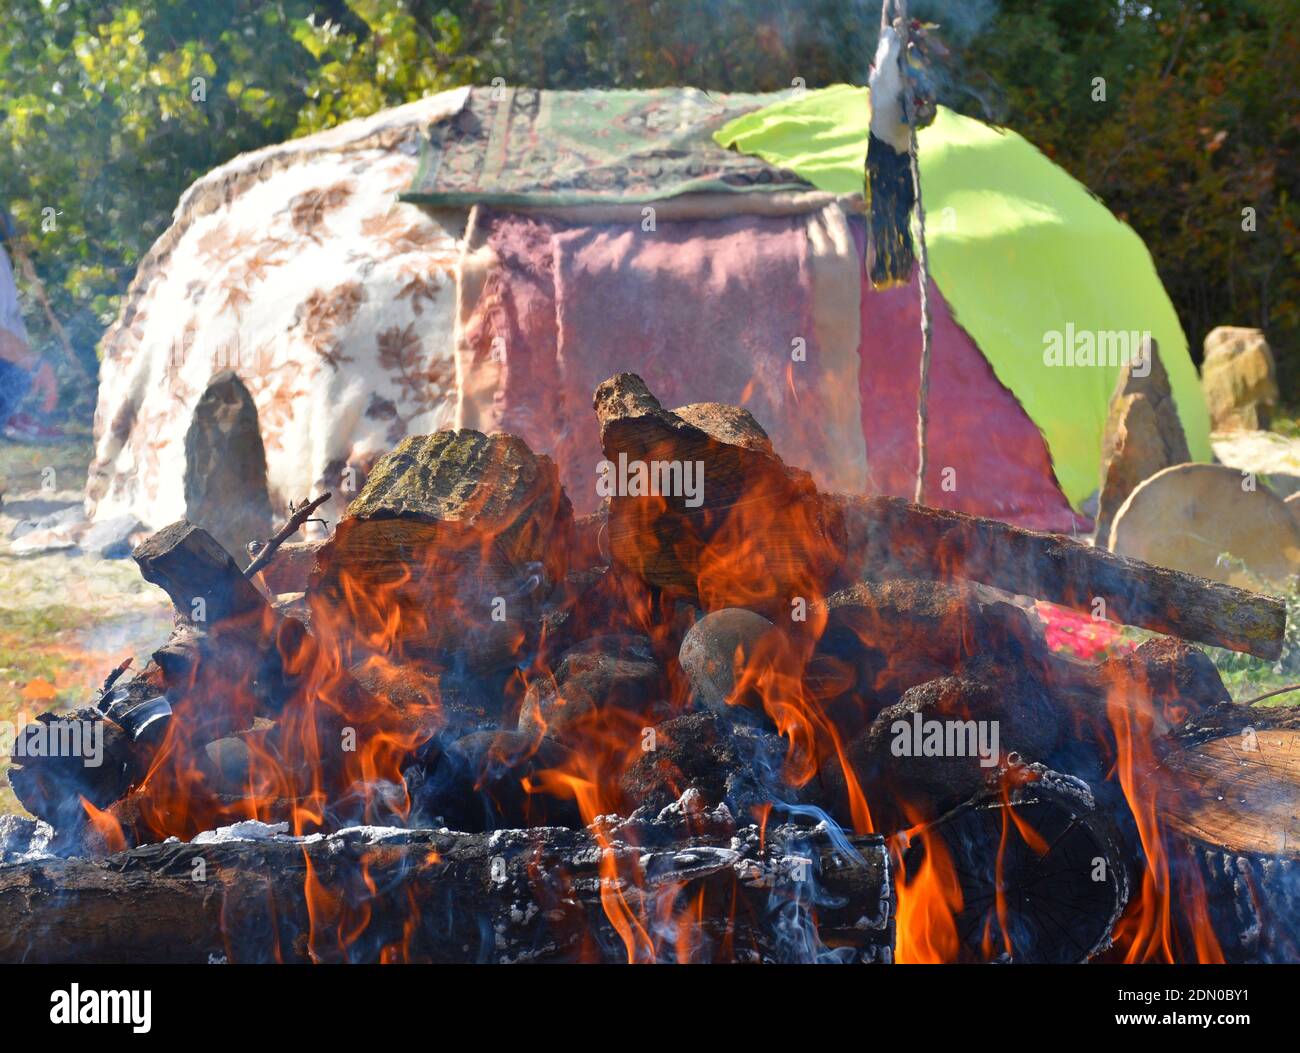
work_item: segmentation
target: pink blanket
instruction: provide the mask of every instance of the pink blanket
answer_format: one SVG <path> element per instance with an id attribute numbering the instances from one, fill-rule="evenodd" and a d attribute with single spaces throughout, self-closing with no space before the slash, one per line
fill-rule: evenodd
<path id="1" fill-rule="evenodd" d="M 718 220 L 662 223 L 652 232 L 633 224 L 572 225 L 509 214 L 486 214 L 486 240 L 497 260 L 462 337 L 478 360 L 494 348 L 501 359 L 492 412 L 473 414 L 475 419 L 523 436 L 532 447 L 556 457 L 567 493 L 580 514 L 599 505 L 596 483 L 601 452 L 591 396 L 599 383 L 620 370 L 640 374 L 666 407 L 710 400 L 742 405 L 752 412 L 787 462 L 809 469 L 827 489 L 860 489 L 864 472 L 856 387 L 844 385 L 844 371 L 855 367 L 853 347 L 820 348 L 818 334 L 830 330 L 815 323 L 809 216 L 736 216 Z M 821 249 L 816 265 L 826 269 L 826 251 Z M 845 228 L 847 253 L 854 251 Z"/>

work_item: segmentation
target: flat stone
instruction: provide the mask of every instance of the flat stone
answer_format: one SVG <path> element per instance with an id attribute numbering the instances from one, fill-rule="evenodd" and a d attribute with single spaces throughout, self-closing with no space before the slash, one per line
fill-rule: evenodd
<path id="1" fill-rule="evenodd" d="M 83 551 L 104 559 L 122 559 L 129 558 L 132 547 L 131 538 L 145 528 L 134 515 L 128 514 L 92 523 L 81 536 L 79 546 Z"/>

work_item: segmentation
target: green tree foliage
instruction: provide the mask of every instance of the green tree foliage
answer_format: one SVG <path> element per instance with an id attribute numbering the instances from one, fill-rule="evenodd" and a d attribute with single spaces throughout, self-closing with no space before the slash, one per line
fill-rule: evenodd
<path id="1" fill-rule="evenodd" d="M 180 194 L 195 178 L 241 151 L 336 124 L 460 83 L 508 82 L 553 88 L 658 86 L 688 83 L 716 90 L 765 90 L 865 80 L 878 26 L 879 0 L 232 0 L 211 6 L 183 0 L 10 0 L 0 31 L 0 188 L 21 226 L 56 309 L 88 360 L 142 254 L 166 226 Z M 1292 392 L 1300 394 L 1300 162 L 1300 4 L 1285 0 L 910 0 L 913 13 L 939 23 L 954 52 L 943 100 L 959 110 L 1016 127 L 1095 191 L 1146 238 L 1194 345 L 1217 323 L 1252 324 L 1267 329 Z M 1255 231 L 1241 229 L 1247 208 L 1254 209 Z M 32 310 L 36 339 L 49 339 Z"/>
<path id="2" fill-rule="evenodd" d="M 1284 396 L 1300 405 L 1300 5 L 1293 0 L 1102 2 L 1095 0 L 1002 0 L 997 13 L 960 55 L 960 74 L 951 88 L 954 103 L 966 112 L 981 112 L 1019 130 L 1080 179 L 1145 238 L 1198 357 L 1205 334 L 1219 324 L 1253 325 L 1265 329 L 1279 359 Z"/>
<path id="3" fill-rule="evenodd" d="M 232 0 L 214 5 L 182 0 L 11 0 L 0 24 L 0 193 L 24 234 L 21 247 L 32 256 L 51 302 L 79 353 L 93 367 L 97 338 L 111 319 L 142 255 L 167 226 L 180 195 L 196 178 L 239 153 L 466 81 L 473 63 L 453 59 L 460 33 L 450 14 L 420 27 L 400 5 L 369 0 L 329 3 L 294 0 Z M 34 341 L 47 346 L 52 340 L 39 310 L 26 310 Z"/>

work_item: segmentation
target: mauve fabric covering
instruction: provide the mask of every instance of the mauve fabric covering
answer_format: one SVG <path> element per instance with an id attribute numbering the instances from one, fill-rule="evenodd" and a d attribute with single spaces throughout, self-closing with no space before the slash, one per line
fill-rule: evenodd
<path id="1" fill-rule="evenodd" d="M 592 399 L 596 385 L 621 370 L 640 374 L 666 407 L 713 400 L 749 408 L 788 463 L 808 469 L 826 490 L 860 490 L 866 473 L 856 383 L 857 353 L 856 300 L 856 250 L 838 205 L 833 212 L 783 216 L 740 215 L 717 220 L 659 223 L 653 232 L 635 224 L 568 224 L 506 213 L 484 213 L 482 239 L 493 260 L 478 299 L 462 317 L 461 370 L 496 376 L 486 385 L 473 380 L 476 393 L 460 414 L 461 424 L 512 431 L 557 460 L 566 491 L 579 514 L 597 507 L 597 466 L 602 456 Z"/>

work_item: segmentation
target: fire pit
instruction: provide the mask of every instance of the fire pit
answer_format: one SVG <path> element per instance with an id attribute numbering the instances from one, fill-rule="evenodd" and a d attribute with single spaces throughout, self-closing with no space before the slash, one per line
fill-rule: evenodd
<path id="1" fill-rule="evenodd" d="M 1281 602 L 1045 535 L 891 499 L 828 495 L 783 460 L 747 411 L 714 403 L 665 410 L 636 375 L 618 374 L 594 393 L 605 461 L 592 467 L 603 509 L 576 520 L 554 464 L 513 436 L 462 431 L 407 438 L 380 462 L 327 541 L 284 544 L 320 502 L 304 505 L 245 571 L 205 530 L 183 521 L 154 534 L 133 553 L 143 575 L 172 598 L 177 623 L 142 670 L 115 669 L 100 695 L 72 715 L 46 715 L 23 731 L 10 781 L 23 804 L 48 825 L 10 824 L 0 876 L 0 958 L 32 961 L 1134 961 L 1295 960 L 1300 948 L 1289 888 L 1295 848 L 1297 726 L 1232 704 L 1210 660 L 1184 639 L 1276 658 L 1286 619 Z M 1086 660 L 1054 648 L 1033 600 L 1152 631 Z"/>

